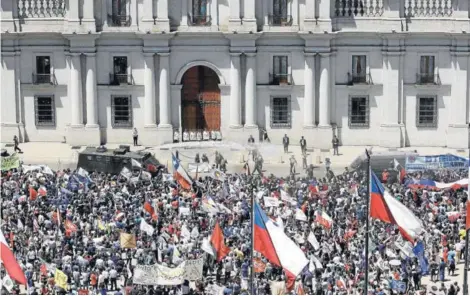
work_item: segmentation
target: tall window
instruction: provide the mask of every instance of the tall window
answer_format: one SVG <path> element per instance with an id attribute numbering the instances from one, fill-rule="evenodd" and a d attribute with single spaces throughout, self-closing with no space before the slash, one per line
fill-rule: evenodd
<path id="1" fill-rule="evenodd" d="M 274 84 L 285 83 L 289 83 L 288 74 L 288 57 L 286 56 L 274 56 L 273 59 L 273 72 L 272 83 Z"/>
<path id="2" fill-rule="evenodd" d="M 125 16 L 127 15 L 126 8 L 126 0 L 112 0 L 112 12 L 113 16 Z"/>
<path id="3" fill-rule="evenodd" d="M 51 68 L 50 57 L 48 56 L 37 56 L 36 59 L 36 73 L 34 76 L 34 83 L 50 83 L 51 81 Z"/>
<path id="4" fill-rule="evenodd" d="M 271 128 L 291 128 L 291 114 L 290 97 L 272 97 L 271 100 Z"/>
<path id="5" fill-rule="evenodd" d="M 433 56 L 421 56 L 420 59 L 420 65 L 419 82 L 422 83 L 434 83 L 434 75 L 435 61 L 435 57 Z"/>
<path id="6" fill-rule="evenodd" d="M 36 126 L 55 126 L 55 111 L 54 96 L 36 96 L 35 99 L 35 120 Z"/>
<path id="7" fill-rule="evenodd" d="M 288 1 L 290 0 L 273 0 L 273 13 L 270 17 L 270 24 L 273 25 L 283 26 L 292 24 L 291 23 L 291 19 L 289 15 L 288 17 Z"/>
<path id="8" fill-rule="evenodd" d="M 437 97 L 418 97 L 417 108 L 417 123 L 416 123 L 418 127 L 437 127 L 437 117 L 438 113 L 437 108 Z"/>
<path id="9" fill-rule="evenodd" d="M 273 12 L 274 16 L 281 18 L 287 18 L 287 10 L 288 0 L 273 0 Z"/>
<path id="10" fill-rule="evenodd" d="M 192 7 L 193 16 L 206 16 L 207 14 L 207 0 L 193 0 L 193 9 Z"/>
<path id="11" fill-rule="evenodd" d="M 127 76 L 128 68 L 128 64 L 127 57 L 123 56 L 118 56 L 113 58 L 113 70 L 114 78 L 113 76 L 114 81 L 116 84 L 123 83 L 128 83 L 128 74 Z"/>
<path id="12" fill-rule="evenodd" d="M 109 25 L 118 26 L 126 26 L 130 24 L 129 20 L 129 16 L 127 15 L 126 0 L 112 0 L 112 7 L 111 24 Z"/>
<path id="13" fill-rule="evenodd" d="M 366 62 L 366 56 L 364 55 L 353 55 L 352 58 L 352 82 L 355 83 L 365 83 L 366 81 L 366 71 L 367 67 Z"/>
<path id="14" fill-rule="evenodd" d="M 112 127 L 132 127 L 132 111 L 131 96 L 112 96 Z"/>
<path id="15" fill-rule="evenodd" d="M 369 127 L 369 112 L 370 114 L 369 105 L 369 100 L 367 96 L 362 97 L 350 97 L 349 102 L 349 127 Z"/>

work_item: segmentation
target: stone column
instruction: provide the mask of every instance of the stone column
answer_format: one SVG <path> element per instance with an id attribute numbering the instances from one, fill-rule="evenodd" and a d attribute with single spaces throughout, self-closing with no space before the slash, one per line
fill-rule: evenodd
<path id="1" fill-rule="evenodd" d="M 159 128 L 171 128 L 170 100 L 169 91 L 169 87 L 170 83 L 169 78 L 169 59 L 170 53 L 159 53 L 160 60 L 159 63 L 160 68 L 159 79 L 159 110 L 160 114 L 159 123 Z"/>
<path id="2" fill-rule="evenodd" d="M 245 27 L 246 31 L 251 31 L 256 32 L 257 30 L 256 18 L 255 14 L 256 6 L 255 1 L 257 0 L 244 0 L 243 26 Z"/>
<path id="3" fill-rule="evenodd" d="M 466 52 L 456 52 L 452 54 L 452 62 L 454 70 L 451 92 L 450 114 L 452 114 L 449 118 L 449 124 L 447 134 L 447 148 L 464 149 L 468 148 L 469 138 L 469 130 L 467 118 L 468 114 L 467 113 L 469 101 L 467 90 L 470 86 L 469 78 L 470 76 L 468 65 L 469 54 Z"/>
<path id="4" fill-rule="evenodd" d="M 247 69 L 245 85 L 245 97 L 246 95 L 245 102 L 245 128 L 257 128 L 256 117 L 256 92 L 257 94 L 256 87 L 256 53 L 247 53 L 246 56 L 246 67 Z"/>
<path id="5" fill-rule="evenodd" d="M 400 65 L 402 57 L 402 52 L 383 52 L 383 65 L 384 81 L 386 81 L 383 86 L 384 92 L 384 99 L 381 103 L 382 107 L 381 118 L 380 146 L 396 148 L 401 147 L 401 139 L 400 114 L 401 90 L 401 80 Z M 371 99 L 369 96 L 369 103 Z"/>
<path id="6" fill-rule="evenodd" d="M 21 138 L 18 133 L 17 114 L 17 104 L 18 88 L 15 88 L 17 75 L 16 70 L 16 61 L 20 57 L 15 56 L 15 52 L 1 52 L 1 84 L 4 86 L 1 88 L 2 104 L 2 108 L 0 108 L 1 115 L 0 119 L 1 123 L 1 141 L 5 143 L 12 143 L 15 135 Z"/>
<path id="7" fill-rule="evenodd" d="M 305 0 L 305 22 L 310 22 L 315 21 L 315 0 Z"/>
<path id="8" fill-rule="evenodd" d="M 81 95 L 81 73 L 80 60 L 81 54 L 77 53 L 70 53 L 70 73 L 69 90 L 69 94 L 71 114 L 71 127 L 79 127 L 83 126 L 82 106 Z"/>
<path id="9" fill-rule="evenodd" d="M 329 104 L 330 88 L 329 82 L 330 60 L 330 53 L 326 53 L 321 55 L 321 62 L 319 88 L 319 126 L 324 127 L 330 127 L 330 108 Z"/>
<path id="10" fill-rule="evenodd" d="M 96 53 L 86 53 L 86 66 L 87 70 L 86 75 L 86 103 L 87 121 L 86 128 L 93 127 L 98 127 L 97 97 L 97 92 L 96 69 Z"/>
<path id="11" fill-rule="evenodd" d="M 211 27 L 216 30 L 217 30 L 219 22 L 218 17 L 218 0 L 211 0 L 210 3 L 210 11 L 211 23 Z"/>
<path id="12" fill-rule="evenodd" d="M 230 128 L 241 128 L 241 102 L 240 79 L 240 53 L 231 53 L 231 70 L 230 74 L 231 79 L 230 84 L 231 82 L 230 93 Z"/>
<path id="13" fill-rule="evenodd" d="M 84 27 L 85 31 L 90 31 L 95 32 L 96 30 L 95 20 L 94 15 L 94 0 L 83 0 L 83 4 L 82 9 L 83 12 L 82 27 Z"/>
<path id="14" fill-rule="evenodd" d="M 128 0 L 129 2 L 129 13 L 131 20 L 130 19 L 131 27 L 136 27 L 137 25 L 137 18 L 138 14 L 137 11 L 137 7 L 138 1 L 136 0 Z"/>
<path id="15" fill-rule="evenodd" d="M 168 0 L 158 0 L 157 5 L 157 17 L 156 22 L 159 29 L 157 30 L 161 31 L 164 31 L 169 32 L 169 28 L 168 7 Z M 176 1 L 174 0 L 169 0 L 172 1 Z"/>
<path id="16" fill-rule="evenodd" d="M 189 23 L 188 16 L 188 11 L 189 7 L 188 4 L 188 0 L 182 0 L 181 9 L 181 19 L 180 26 L 183 27 L 187 27 Z"/>
<path id="17" fill-rule="evenodd" d="M 229 26 L 233 26 L 235 30 L 236 29 L 238 28 L 236 27 L 241 25 L 240 12 L 240 0 L 230 0 L 229 3 Z"/>
<path id="18" fill-rule="evenodd" d="M 141 19 L 140 28 L 141 26 L 142 31 L 146 32 L 144 31 L 152 30 L 154 23 L 154 1 L 152 0 L 143 0 L 143 13 Z"/>
<path id="19" fill-rule="evenodd" d="M 154 53 L 145 53 L 144 56 L 145 61 L 144 84 L 144 127 L 149 128 L 156 127 L 156 113 L 155 90 L 155 84 L 154 67 L 155 63 L 154 58 Z"/>
<path id="20" fill-rule="evenodd" d="M 305 69 L 304 78 L 305 82 L 304 93 L 304 128 L 310 128 L 314 127 L 315 121 L 315 107 L 314 103 L 315 91 L 315 79 L 314 75 L 315 69 L 315 64 L 314 60 L 316 55 L 312 53 L 305 53 Z"/>

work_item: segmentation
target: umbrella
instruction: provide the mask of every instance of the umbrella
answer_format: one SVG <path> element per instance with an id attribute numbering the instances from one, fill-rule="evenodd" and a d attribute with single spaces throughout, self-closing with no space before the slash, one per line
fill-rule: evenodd
<path id="1" fill-rule="evenodd" d="M 400 266 L 401 264 L 400 260 L 394 259 L 392 260 L 390 260 L 389 263 L 391 266 Z"/>

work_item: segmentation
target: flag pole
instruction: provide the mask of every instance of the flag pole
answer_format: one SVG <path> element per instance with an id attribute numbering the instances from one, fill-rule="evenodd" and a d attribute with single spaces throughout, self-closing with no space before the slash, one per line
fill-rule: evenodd
<path id="1" fill-rule="evenodd" d="M 255 237 L 254 235 L 255 215 L 255 202 L 254 195 L 255 197 L 254 190 L 255 192 L 254 187 L 252 183 L 251 202 L 251 236 L 252 234 L 251 241 L 251 268 L 250 277 L 251 291 L 251 295 L 255 295 L 254 274 L 254 241 Z"/>
<path id="2" fill-rule="evenodd" d="M 367 189 L 366 202 L 367 200 L 366 207 L 366 217 L 365 250 L 365 272 L 364 291 L 364 295 L 368 295 L 368 289 L 369 259 L 369 227 L 370 205 L 370 182 L 371 168 L 369 151 L 366 149 L 365 151 L 367 159 L 366 158 L 367 168 Z"/>
<path id="3" fill-rule="evenodd" d="M 467 226 L 468 223 L 465 223 L 466 238 L 465 239 L 464 270 L 463 292 L 464 295 L 468 295 L 468 271 L 469 243 L 469 232 Z M 469 208 L 468 204 L 470 201 L 470 149 L 469 152 L 469 182 L 467 190 L 468 195 L 465 207 L 466 209 L 466 222 L 470 219 L 469 216 L 470 214 L 468 210 Z"/>

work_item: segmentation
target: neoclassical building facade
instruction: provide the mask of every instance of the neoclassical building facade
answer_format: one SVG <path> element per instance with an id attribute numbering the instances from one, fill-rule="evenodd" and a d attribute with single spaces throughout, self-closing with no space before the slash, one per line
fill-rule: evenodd
<path id="1" fill-rule="evenodd" d="M 266 130 L 272 142 L 280 143 L 286 133 L 294 144 L 304 135 L 310 147 L 329 149 L 333 135 L 337 135 L 343 145 L 374 145 L 387 147 L 426 146 L 469 147 L 470 90 L 470 13 L 468 0 L 80 0 L 1 0 L 1 142 L 11 142 L 15 134 L 23 141 L 54 141 L 80 145 L 132 142 L 133 127 L 138 130 L 140 145 L 150 146 L 184 140 L 183 133 L 216 132 L 222 139 L 246 143 L 249 134 L 257 139 Z"/>

